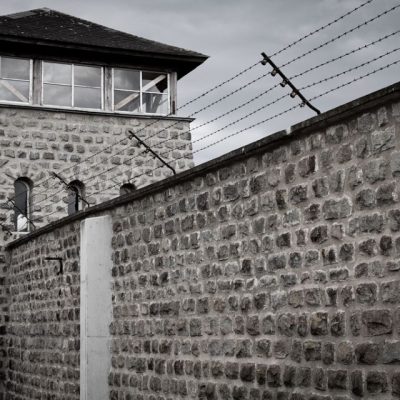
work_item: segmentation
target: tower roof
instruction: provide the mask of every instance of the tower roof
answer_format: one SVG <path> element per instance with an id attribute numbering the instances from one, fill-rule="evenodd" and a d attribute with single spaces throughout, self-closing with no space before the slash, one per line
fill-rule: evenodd
<path id="1" fill-rule="evenodd" d="M 39 53 L 46 49 L 46 53 L 63 57 L 61 50 L 68 49 L 87 53 L 88 61 L 92 58 L 106 59 L 105 53 L 121 56 L 127 62 L 143 64 L 149 64 L 149 58 L 153 60 L 150 64 L 157 64 L 157 60 L 162 61 L 162 65 L 173 64 L 178 70 L 178 74 L 182 76 L 206 60 L 207 56 L 197 52 L 173 46 L 147 39 L 103 26 L 99 24 L 46 8 L 41 8 L 18 13 L 0 16 L 0 42 L 2 49 L 7 42 L 19 45 L 20 50 L 33 46 Z M 68 54 L 64 54 L 64 58 L 68 58 Z"/>

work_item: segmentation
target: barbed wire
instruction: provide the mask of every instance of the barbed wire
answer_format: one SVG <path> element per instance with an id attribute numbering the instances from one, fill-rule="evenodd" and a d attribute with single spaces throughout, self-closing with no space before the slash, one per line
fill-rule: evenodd
<path id="1" fill-rule="evenodd" d="M 331 26 L 376 0 L 368 0 L 344 14 L 338 17 L 324 25 L 310 32 L 289 44 L 273 54 L 272 57 L 277 55 L 291 48 L 297 44 L 314 35 Z M 205 91 L 205 92 L 183 104 L 182 106 L 176 109 L 179 110 L 191 104 L 239 77 L 240 76 L 251 70 L 259 64 L 258 60 L 257 62 L 245 68 L 226 80 Z M 125 141 L 128 138 L 123 138 L 104 148 L 100 151 L 94 153 L 78 163 L 67 167 L 57 172 L 61 174 L 73 168 L 75 168 L 84 162 L 86 162 L 100 154 Z M 269 74 L 264 74 L 259 77 L 248 84 L 235 91 L 228 96 L 224 96 L 220 101 L 222 101 L 234 94 L 268 75 Z M 53 179 L 50 177 L 37 184 L 39 186 L 43 185 Z M 162 119 L 152 121 L 151 123 L 146 125 L 142 130 L 147 129 L 147 128 Z M 47 189 L 39 193 L 33 194 L 32 197 L 35 197 L 47 192 Z M 196 113 L 198 113 L 205 110 L 205 107 Z M 218 102 L 213 102 L 212 105 L 214 105 Z M 18 195 L 13 198 L 18 198 Z M 140 132 L 141 131 L 137 131 L 136 134 Z M 165 116 L 161 117 L 165 119 Z"/>
<path id="2" fill-rule="evenodd" d="M 298 39 L 291 43 L 285 47 L 277 51 L 270 56 L 271 58 L 276 56 L 289 49 L 301 42 L 317 33 L 318 33 L 327 28 L 340 21 L 346 17 L 350 15 L 374 1 L 375 0 L 368 0 L 346 13 L 328 23 L 327 24 L 320 27 Z"/>
<path id="3" fill-rule="evenodd" d="M 323 66 L 341 59 L 356 52 L 367 48 L 400 33 L 400 30 L 398 30 L 369 43 L 347 52 L 337 57 L 332 58 L 326 61 L 295 75 L 291 76 L 290 80 L 304 75 Z M 184 132 L 182 134 L 188 133 L 205 126 L 222 118 L 242 108 L 265 95 L 280 85 L 277 84 L 262 92 L 258 95 L 226 112 L 214 118 Z M 270 74 L 269 72 L 262 75 L 233 91 L 195 112 L 193 115 L 203 111 L 207 109 L 221 101 L 225 100 L 227 98 Z M 158 131 L 154 134 L 147 137 L 147 141 L 177 124 L 175 123 Z M 81 175 L 87 172 L 103 162 L 102 160 L 80 172 Z M 112 154 L 108 159 L 124 152 L 127 149 L 123 148 L 117 152 Z M 163 143 L 172 139 L 168 139 L 161 142 Z M 376 16 L 370 20 L 374 20 L 379 16 Z M 330 76 L 327 80 L 333 79 Z M 120 141 L 128 140 L 125 138 Z M 235 123 L 233 123 L 227 126 L 231 126 Z M 141 132 L 141 129 L 135 133 Z M 381 16 L 385 14 L 381 12 Z M 282 97 L 278 99 L 278 101 L 282 99 Z M 255 112 L 261 111 L 259 109 Z M 107 148 L 113 147 L 111 145 Z M 139 155 L 144 153 L 142 151 Z M 272 104 L 268 103 L 267 106 Z M 193 143 L 197 141 L 196 139 Z"/>
<path id="4" fill-rule="evenodd" d="M 380 38 L 364 45 L 358 47 L 339 56 L 331 58 L 324 62 L 323 62 L 304 71 L 303 72 L 292 75 L 289 79 L 293 79 L 297 78 L 317 69 L 336 61 L 340 60 L 347 56 L 354 54 L 359 51 L 369 48 L 371 46 L 381 42 L 400 33 L 400 30 L 397 30 Z"/>
<path id="5" fill-rule="evenodd" d="M 218 144 L 242 133 L 272 120 L 302 106 L 299 104 L 293 106 L 262 120 L 228 135 L 201 148 L 193 152 L 193 154 L 198 153 Z M 311 98 L 310 100 L 314 100 L 345 87 L 370 76 L 400 63 L 400 59 L 399 59 L 357 77 L 335 87 L 327 90 Z M 162 164 L 152 169 L 138 174 L 129 179 L 129 182 L 141 176 L 146 175 L 162 167 Z M 117 183 L 91 194 L 93 197 L 120 185 L 120 182 Z M 58 212 L 58 210 L 55 211 L 40 218 L 45 218 Z M 174 161 L 184 158 L 183 155 L 174 159 Z M 112 178 L 114 179 L 121 174 L 121 172 Z"/>
<path id="6" fill-rule="evenodd" d="M 336 40 L 337 40 L 361 27 L 366 25 L 400 7 L 400 4 L 389 9 L 345 32 L 335 38 L 331 39 L 328 41 L 299 56 L 285 64 L 283 66 L 289 65 L 289 64 L 311 53 Z M 273 54 L 275 55 L 279 54 L 285 50 L 291 47 L 315 33 L 319 32 L 325 27 L 327 27 L 349 15 L 364 6 L 372 2 L 374 0 L 368 0 L 368 1 L 359 6 L 355 8 L 349 12 L 325 25 L 324 27 L 319 28 L 312 32 L 297 40 L 290 45 L 278 52 Z M 93 158 L 98 155 L 104 152 L 118 144 L 130 140 L 125 137 L 124 138 L 91 155 L 81 162 L 70 166 L 62 170 L 62 172 L 74 168 L 76 168 L 82 163 Z M 199 110 L 202 111 L 223 100 L 233 94 L 268 75 L 269 74 L 264 74 L 259 77 L 255 79 L 247 84 L 242 86 L 240 90 L 235 90 L 234 93 L 223 96 L 222 98 Z M 201 125 L 202 126 L 215 121 L 233 112 L 241 108 L 265 94 L 264 91 L 263 93 L 249 101 L 244 103 L 225 113 L 221 116 L 213 119 Z M 240 75 L 255 67 L 258 63 L 258 62 L 240 72 L 231 78 L 214 87 L 216 88 L 220 87 L 229 81 L 234 79 Z M 319 67 L 325 65 L 329 63 L 329 61 L 325 62 L 325 63 L 303 72 L 303 74 Z M 246 116 L 237 120 L 227 125 L 231 126 L 248 117 Z M 342 58 L 347 55 L 353 53 L 359 49 L 355 49 L 347 54 L 345 54 L 340 57 L 336 58 L 337 59 Z M 254 114 L 259 111 L 266 107 L 262 107 L 247 115 L 249 116 Z M 283 98 L 281 97 L 270 103 L 267 105 L 271 105 Z M 47 192 L 47 189 L 45 191 L 35 194 L 31 197 L 37 196 L 40 194 Z M 48 178 L 40 184 L 42 184 L 47 182 L 52 178 Z M 385 37 L 374 42 L 375 43 L 382 40 L 387 37 Z M 153 137 L 163 131 L 161 131 L 151 136 Z M 85 172 L 93 168 L 91 165 Z M 193 142 L 199 141 L 204 139 L 203 138 L 201 138 Z M 107 172 L 108 170 L 97 175 L 97 176 Z M 333 78 L 329 78 L 325 78 L 323 81 Z M 197 129 L 201 126 L 198 126 L 193 129 Z M 268 92 L 274 88 L 273 86 L 272 88 L 266 92 Z M 154 123 L 147 125 L 143 129 L 152 124 Z M 365 48 L 366 44 L 365 46 L 361 46 L 361 48 Z M 121 152 L 125 150 L 126 149 L 122 149 Z M 222 129 L 218 130 L 219 133 Z M 299 77 L 299 74 L 295 75 Z M 209 90 L 208 93 L 213 90 Z M 110 168 L 114 169 L 115 167 Z M 16 198 L 17 196 L 13 197 Z"/>
<path id="7" fill-rule="evenodd" d="M 319 45 L 297 57 L 294 58 L 281 66 L 280 69 L 324 47 L 338 40 L 360 28 L 365 26 L 399 8 L 400 4 L 399 4 L 384 11 L 356 26 Z M 213 102 L 207 105 L 192 113 L 189 117 L 191 117 L 211 107 L 244 89 L 265 77 L 269 75 L 269 73 L 265 73 L 256 78 L 249 82 L 232 91 Z M 171 128 L 176 125 L 176 122 L 158 131 L 154 134 L 146 138 L 150 139 L 167 130 Z M 135 134 L 140 133 L 143 129 L 143 128 L 135 132 Z M 384 37 L 375 42 L 384 40 L 387 37 Z M 370 1 L 368 0 L 365 4 L 366 6 Z M 356 48 L 353 52 L 359 51 Z M 392 34 L 389 34 L 388 37 L 392 36 Z M 343 59 L 347 54 L 342 56 Z M 313 68 L 316 69 L 317 67 Z"/>
<path id="8" fill-rule="evenodd" d="M 373 17 L 354 27 L 333 38 L 328 40 L 317 46 L 308 51 L 307 51 L 285 63 L 278 68 L 283 68 L 291 64 L 320 49 L 352 33 L 358 29 L 362 28 L 384 16 L 394 11 L 400 7 L 400 4 L 398 4 L 386 10 Z"/>
<path id="9" fill-rule="evenodd" d="M 281 100 L 287 97 L 288 94 L 285 94 L 272 101 L 259 107 L 251 112 L 227 124 L 222 127 L 207 134 L 193 141 L 192 144 L 199 142 L 217 134 L 218 133 L 230 127 L 239 123 L 260 111 L 277 103 Z M 400 50 L 400 48 L 396 48 L 374 58 L 333 75 L 307 85 L 300 88 L 300 90 L 304 90 L 316 86 L 320 84 L 339 77 L 363 67 L 383 58 L 384 57 Z M 103 170 L 97 173 L 82 181 L 85 185 L 97 178 L 115 169 L 118 166 L 114 165 L 105 170 Z M 182 146 L 160 153 L 161 157 L 166 155 L 172 151 L 181 150 L 186 149 L 187 145 L 185 142 Z M 63 188 L 52 195 L 51 198 L 64 191 Z M 165 139 L 157 144 L 160 145 L 170 140 L 171 139 Z M 47 198 L 35 203 L 36 206 L 47 200 Z M 135 155 L 124 161 L 131 161 L 138 155 Z M 273 117 L 275 118 L 283 114 L 280 113 Z M 192 153 L 197 153 L 200 149 Z M 293 109 L 294 108 L 290 108 L 289 111 Z M 141 152 L 145 154 L 145 151 Z"/>

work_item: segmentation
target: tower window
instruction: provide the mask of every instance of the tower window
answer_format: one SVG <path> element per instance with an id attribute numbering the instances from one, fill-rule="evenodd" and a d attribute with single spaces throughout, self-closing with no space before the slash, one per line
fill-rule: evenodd
<path id="1" fill-rule="evenodd" d="M 44 105 L 101 110 L 103 107 L 103 100 L 102 77 L 103 69 L 100 67 L 57 63 L 43 62 L 43 81 L 42 104 Z"/>
<path id="2" fill-rule="evenodd" d="M 71 215 L 83 209 L 83 204 L 82 199 L 84 195 L 84 186 L 82 182 L 76 180 L 76 181 L 71 182 L 68 186 L 68 195 L 67 199 L 68 209 L 68 215 Z"/>
<path id="3" fill-rule="evenodd" d="M 14 186 L 15 192 L 14 199 L 15 203 L 14 212 L 14 224 L 16 232 L 28 232 L 29 230 L 30 206 L 30 201 L 31 185 L 29 180 L 25 178 L 20 178 L 15 181 Z"/>
<path id="4" fill-rule="evenodd" d="M 169 93 L 168 74 L 163 73 L 114 68 L 113 71 L 113 107 L 114 111 L 155 114 L 169 114 Z"/>
<path id="5" fill-rule="evenodd" d="M 32 78 L 31 69 L 31 61 L 28 59 L 24 59 L 5 57 L 0 57 L 0 101 L 22 103 L 29 104 L 31 99 L 31 84 Z"/>
<path id="6" fill-rule="evenodd" d="M 122 196 L 133 192 L 136 188 L 134 184 L 130 183 L 125 183 L 127 184 L 123 184 L 120 188 L 120 196 Z"/>

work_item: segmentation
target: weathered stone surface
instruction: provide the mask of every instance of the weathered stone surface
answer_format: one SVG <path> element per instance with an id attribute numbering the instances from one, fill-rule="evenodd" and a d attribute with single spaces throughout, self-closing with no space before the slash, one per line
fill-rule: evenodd
<path id="1" fill-rule="evenodd" d="M 283 137 L 281 141 L 246 152 L 235 158 L 208 165 L 204 174 L 199 166 L 195 177 L 189 173 L 131 196 L 106 210 L 95 209 L 96 215 L 110 215 L 113 223 L 111 285 L 112 289 L 111 366 L 108 381 L 111 399 L 165 400 L 194 398 L 220 400 L 347 400 L 355 398 L 400 398 L 400 344 L 400 279 L 400 215 L 398 208 L 400 166 L 397 133 L 393 128 L 399 122 L 388 107 L 369 105 L 369 109 L 337 125 L 318 123 L 318 133 L 310 125 L 298 135 Z M 0 380 L 5 380 L 12 400 L 31 398 L 79 398 L 79 244 L 79 214 L 76 220 L 36 234 L 26 244 L 16 244 L 8 258 L 0 256 Z M 43 119 L 48 135 L 38 126 L 28 126 L 29 117 L 16 121 L 3 106 L 0 111 L 0 184 L 5 188 L 4 199 L 12 193 L 13 170 L 44 178 L 35 168 L 62 170 L 65 163 L 79 161 L 107 142 L 101 133 L 105 128 L 112 137 L 125 133 L 119 123 L 72 124 L 68 115 L 49 123 L 46 112 Z M 111 155 L 115 167 L 129 166 L 129 172 L 148 171 L 138 185 L 163 178 L 162 169 L 150 173 L 152 162 L 145 158 L 129 162 L 123 154 Z M 180 157 L 181 129 L 173 129 L 167 135 L 174 157 Z M 64 275 L 44 257 L 63 256 Z M 3 208 L 0 219 L 10 222 L 11 211 Z M 65 203 L 61 195 L 55 204 L 65 211 Z M 105 181 L 95 181 L 96 191 L 103 190 Z M 137 149 L 125 145 L 126 152 L 134 156 Z M 183 164 L 175 163 L 183 170 L 191 161 L 189 156 Z M 154 146 L 165 152 L 154 136 Z"/>
<path id="2" fill-rule="evenodd" d="M 350 200 L 347 198 L 336 200 L 327 200 L 324 204 L 322 208 L 323 215 L 326 220 L 333 220 L 345 218 L 352 214 L 352 206 Z"/>
<path id="3" fill-rule="evenodd" d="M 369 336 L 378 336 L 388 334 L 392 332 L 393 319 L 391 313 L 387 310 L 370 310 L 362 312 L 362 322 L 365 326 Z"/>

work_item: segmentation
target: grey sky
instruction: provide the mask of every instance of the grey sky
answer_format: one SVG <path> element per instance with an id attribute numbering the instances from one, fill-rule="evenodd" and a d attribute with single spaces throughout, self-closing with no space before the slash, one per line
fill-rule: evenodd
<path id="1" fill-rule="evenodd" d="M 179 103 L 182 104 L 222 81 L 261 59 L 260 52 L 271 54 L 307 33 L 341 15 L 365 1 L 361 0 L 216 0 L 112 0 L 9 0 L 2 2 L 1 13 L 5 14 L 35 8 L 48 7 L 124 31 L 151 39 L 201 52 L 210 56 L 209 60 L 181 80 L 178 89 Z M 285 68 L 285 73 L 290 76 L 322 62 L 377 39 L 398 29 L 399 9 Z M 315 115 L 310 109 L 302 108 L 283 115 L 257 127 L 195 154 L 196 163 L 200 163 Z M 276 57 L 275 62 L 280 65 L 385 10 L 398 4 L 400 0 L 376 0 L 352 15 Z M 317 100 L 313 104 L 324 111 L 397 81 L 400 68 L 400 64 Z M 296 79 L 294 83 L 300 87 L 350 68 L 398 47 L 399 34 L 390 39 Z M 277 78 L 267 76 L 239 93 L 197 115 L 192 128 L 209 120 L 252 98 L 278 82 Z M 299 102 L 288 97 L 233 126 L 194 144 L 195 151 L 214 142 L 284 110 Z M 193 131 L 193 141 L 208 134 L 270 102 L 285 93 L 289 93 L 289 89 L 279 87 L 247 106 L 215 122 Z M 186 116 L 253 79 L 268 71 L 267 67 L 259 65 L 249 72 L 217 91 L 180 111 L 181 115 Z M 304 91 L 308 98 L 400 58 L 400 50 L 359 70 Z"/>

